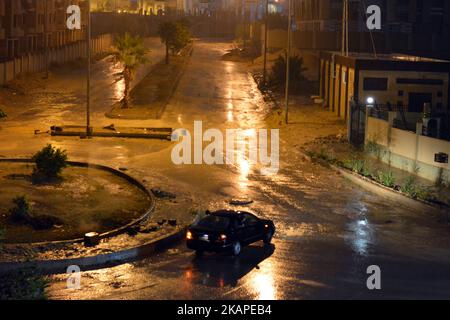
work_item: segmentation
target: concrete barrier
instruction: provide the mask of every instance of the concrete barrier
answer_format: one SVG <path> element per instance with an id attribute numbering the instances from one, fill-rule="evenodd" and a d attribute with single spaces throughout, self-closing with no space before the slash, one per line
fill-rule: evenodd
<path id="1" fill-rule="evenodd" d="M 145 244 L 127 249 L 106 254 L 101 254 L 93 256 L 67 259 L 40 260 L 21 262 L 6 262 L 0 263 L 0 274 L 6 274 L 17 270 L 24 269 L 33 268 L 40 274 L 52 274 L 65 273 L 68 267 L 74 265 L 78 266 L 82 271 L 86 271 L 107 266 L 112 266 L 130 262 L 147 257 L 177 243 L 183 239 L 187 229 L 181 228 L 167 235 L 162 236 Z"/>

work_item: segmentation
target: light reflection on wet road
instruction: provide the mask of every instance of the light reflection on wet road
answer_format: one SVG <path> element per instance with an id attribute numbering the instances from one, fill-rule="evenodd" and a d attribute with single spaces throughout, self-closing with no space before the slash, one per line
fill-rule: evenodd
<path id="1" fill-rule="evenodd" d="M 274 220 L 278 228 L 273 247 L 269 248 L 256 244 L 244 250 L 241 256 L 236 258 L 222 255 L 208 255 L 197 260 L 183 245 L 152 258 L 111 268 L 82 273 L 82 290 L 70 291 L 65 289 L 65 276 L 56 276 L 48 294 L 55 299 L 255 299 L 351 298 L 450 297 L 450 251 L 449 230 L 439 219 L 424 212 L 414 212 L 359 189 L 331 171 L 304 161 L 295 154 L 282 135 L 281 170 L 276 176 L 261 176 L 245 158 L 235 166 L 188 166 L 176 167 L 170 163 L 170 146 L 161 142 L 121 140 L 84 141 L 65 139 L 51 140 L 78 158 L 118 165 L 127 165 L 149 177 L 160 175 L 177 182 L 175 192 L 190 192 L 195 200 L 212 209 L 224 207 L 226 199 L 245 194 L 255 201 L 250 210 Z M 195 120 L 203 120 L 204 128 L 263 128 L 267 108 L 256 86 L 244 67 L 232 62 L 221 61 L 220 57 L 231 44 L 201 42 L 196 45 L 193 57 L 175 95 L 161 120 L 127 123 L 131 125 L 169 125 L 191 129 Z M 371 292 L 366 289 L 366 269 L 371 263 L 381 266 L 383 291 Z M 96 123 L 109 124 L 110 120 L 103 118 L 101 106 L 95 114 Z M 46 143 L 45 137 L 39 143 Z"/>

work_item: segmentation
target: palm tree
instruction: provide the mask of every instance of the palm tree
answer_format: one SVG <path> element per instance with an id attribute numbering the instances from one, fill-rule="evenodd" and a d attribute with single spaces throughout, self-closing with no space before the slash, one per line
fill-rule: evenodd
<path id="1" fill-rule="evenodd" d="M 147 62 L 146 54 L 148 50 L 144 46 L 142 37 L 136 36 L 134 37 L 127 33 L 123 37 L 118 37 L 115 41 L 115 47 L 114 54 L 116 61 L 120 62 L 123 66 L 122 74 L 124 81 L 125 85 L 124 92 L 124 96 L 122 100 L 122 107 L 126 108 L 129 107 L 129 99 L 130 85 L 134 75 L 135 70 L 138 66 Z"/>

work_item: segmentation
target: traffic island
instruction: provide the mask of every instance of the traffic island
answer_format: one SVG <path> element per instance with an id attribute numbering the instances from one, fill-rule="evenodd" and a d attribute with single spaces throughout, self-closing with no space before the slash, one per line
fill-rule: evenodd
<path id="1" fill-rule="evenodd" d="M 125 108 L 121 102 L 114 104 L 111 110 L 105 114 L 107 118 L 117 119 L 138 120 L 159 119 L 163 113 L 167 105 L 172 97 L 185 70 L 193 51 L 192 45 L 182 50 L 180 54 L 171 57 L 169 65 L 162 61 L 153 67 L 150 73 L 131 90 L 129 106 Z"/>
<path id="2" fill-rule="evenodd" d="M 191 198 L 181 195 L 171 198 L 158 198 L 158 206 L 146 180 L 141 182 L 122 171 L 109 167 L 77 162 L 69 162 L 72 167 L 85 168 L 90 171 L 102 170 L 110 174 L 114 171 L 114 175 L 130 184 L 127 188 L 137 188 L 136 193 L 141 192 L 148 197 L 149 201 L 145 207 L 145 212 L 141 216 L 125 225 L 98 234 L 99 244 L 84 243 L 85 237 L 63 240 L 40 242 L 29 242 L 13 243 L 9 241 L 0 245 L 0 273 L 4 274 L 19 269 L 32 269 L 39 273 L 56 273 L 65 272 L 70 265 L 77 265 L 83 270 L 91 269 L 113 264 L 119 264 L 141 258 L 163 249 L 180 240 L 184 237 L 185 229 L 195 216 L 184 208 L 192 206 Z M 6 163 L 29 165 L 29 160 L 15 159 L 1 159 L 0 166 Z M 96 231 L 96 228 L 89 228 L 85 230 Z"/>

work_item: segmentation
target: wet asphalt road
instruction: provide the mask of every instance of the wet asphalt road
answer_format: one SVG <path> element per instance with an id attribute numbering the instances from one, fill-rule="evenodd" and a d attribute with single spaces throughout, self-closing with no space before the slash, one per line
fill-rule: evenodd
<path id="1" fill-rule="evenodd" d="M 224 207 L 225 200 L 238 195 L 246 194 L 255 201 L 250 210 L 275 221 L 277 230 L 272 247 L 266 248 L 258 243 L 246 248 L 239 257 L 209 254 L 197 259 L 182 243 L 175 248 L 151 258 L 110 268 L 82 273 L 80 290 L 66 290 L 66 275 L 55 276 L 48 292 L 53 299 L 309 299 L 450 298 L 450 251 L 449 230 L 440 217 L 424 212 L 416 212 L 359 189 L 331 171 L 304 161 L 282 137 L 280 156 L 281 168 L 277 175 L 266 177 L 259 175 L 256 169 L 246 164 L 235 167 L 215 166 L 186 166 L 160 165 L 164 161 L 169 163 L 170 149 L 162 147 L 158 151 L 146 152 L 147 142 L 126 142 L 121 146 L 122 158 L 117 158 L 113 152 L 118 142 L 103 142 L 103 158 L 110 155 L 110 161 L 130 163 L 141 170 L 157 166 L 156 172 L 177 182 L 179 191 L 188 189 L 211 209 Z M 205 126 L 223 129 L 229 127 L 262 127 L 267 109 L 250 75 L 237 63 L 220 61 L 220 57 L 231 44 L 202 41 L 196 44 L 192 60 L 163 118 L 157 122 L 179 127 L 191 128 L 194 120 L 203 120 Z M 382 290 L 370 292 L 366 286 L 366 270 L 371 265 L 378 265 L 381 269 Z M 80 157 L 87 152 L 76 146 L 76 142 L 68 142 L 67 146 Z M 87 155 L 96 157 L 92 149 Z"/>

